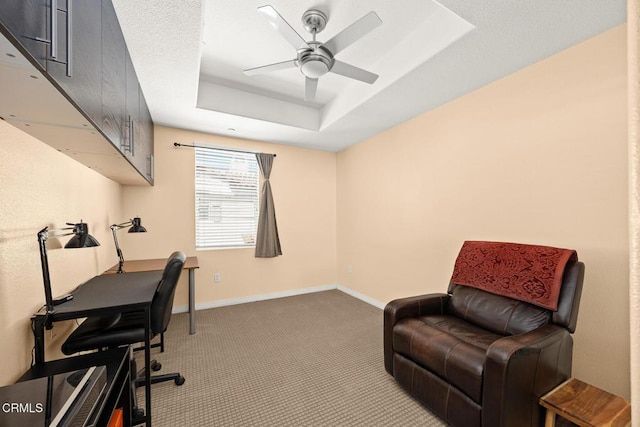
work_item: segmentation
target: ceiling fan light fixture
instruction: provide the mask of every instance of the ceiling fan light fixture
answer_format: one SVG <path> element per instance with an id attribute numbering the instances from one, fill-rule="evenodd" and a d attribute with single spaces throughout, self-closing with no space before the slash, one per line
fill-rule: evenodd
<path id="1" fill-rule="evenodd" d="M 309 42 L 310 48 L 299 50 L 297 61 L 298 59 L 299 68 L 303 75 L 312 79 L 316 79 L 328 73 L 333 66 L 334 61 L 333 56 L 328 50 L 323 47 L 321 43 L 315 42 Z"/>
<path id="2" fill-rule="evenodd" d="M 310 59 L 305 62 L 301 64 L 300 69 L 303 75 L 313 79 L 319 78 L 329 72 L 330 68 L 329 64 L 328 64 L 321 60 L 314 59 Z"/>

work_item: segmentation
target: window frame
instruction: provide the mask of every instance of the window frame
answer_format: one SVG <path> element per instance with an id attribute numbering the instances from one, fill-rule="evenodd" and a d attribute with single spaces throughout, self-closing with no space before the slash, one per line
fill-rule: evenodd
<path id="1" fill-rule="evenodd" d="M 261 175 L 255 153 L 210 146 L 195 147 L 194 164 L 194 191 L 195 225 L 194 234 L 196 250 L 214 250 L 255 248 L 259 212 Z M 242 170 L 243 164 L 247 165 L 246 170 Z M 207 216 L 203 217 L 204 210 L 207 210 Z M 210 174 L 204 172 L 208 166 Z M 208 217 L 210 224 L 204 224 Z M 236 191 L 235 197 L 230 193 Z M 252 204 L 251 207 L 241 205 Z M 226 227 L 222 223 L 227 222 Z"/>

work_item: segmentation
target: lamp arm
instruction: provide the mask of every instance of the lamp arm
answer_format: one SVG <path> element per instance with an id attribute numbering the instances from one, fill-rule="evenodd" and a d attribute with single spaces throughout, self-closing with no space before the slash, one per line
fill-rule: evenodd
<path id="1" fill-rule="evenodd" d="M 44 289 L 45 294 L 46 310 L 47 314 L 53 312 L 53 300 L 51 288 L 51 284 L 47 253 L 46 248 L 46 242 L 49 237 L 61 237 L 75 234 L 73 232 L 57 234 L 54 232 L 73 230 L 75 227 L 68 227 L 56 229 L 50 229 L 46 226 L 36 234 L 38 239 Z M 49 233 L 54 233 L 54 234 L 49 235 Z"/>
<path id="2" fill-rule="evenodd" d="M 75 234 L 73 231 L 64 233 L 55 234 L 55 232 L 62 231 L 74 230 L 74 227 L 67 227 L 55 229 L 49 229 L 47 226 L 38 232 L 38 239 L 42 239 L 45 241 L 51 238 L 55 238 L 73 235 Z M 49 234 L 53 232 L 54 234 Z"/>
<path id="3" fill-rule="evenodd" d="M 66 227 L 55 229 L 50 229 L 47 225 L 37 233 L 42 272 L 45 297 L 46 318 L 44 323 L 46 329 L 51 329 L 52 325 L 49 319 L 49 315 L 54 311 L 53 307 L 63 302 L 68 301 L 73 298 L 73 295 L 68 295 L 60 299 L 54 300 L 52 295 L 50 274 L 46 246 L 46 242 L 49 238 L 53 238 L 74 235 L 74 238 L 78 238 L 80 242 L 74 242 L 74 244 L 78 243 L 78 246 L 70 245 L 71 241 L 64 247 L 76 247 L 95 246 L 99 245 L 95 239 L 88 234 L 88 226 L 82 222 L 74 224 L 65 223 L 71 227 Z M 88 241 L 90 245 L 85 245 Z"/>
<path id="4" fill-rule="evenodd" d="M 46 249 L 46 243 L 48 230 L 47 226 L 38 233 L 39 250 L 41 262 L 42 272 L 44 287 L 46 306 L 46 314 L 52 312 L 53 308 L 53 299 L 51 289 L 51 284 L 49 271 L 48 260 Z"/>
<path id="5" fill-rule="evenodd" d="M 124 259 L 123 254 L 119 246 L 118 240 L 117 237 L 117 230 L 124 227 L 121 227 L 122 224 L 119 225 L 115 224 L 111 226 L 110 227 L 113 235 L 116 251 L 116 253 L 119 259 L 119 264 L 118 273 L 123 273 L 122 267 L 123 269 Z"/>
<path id="6" fill-rule="evenodd" d="M 128 226 L 130 226 L 134 223 L 131 221 L 127 221 L 129 222 L 126 222 L 118 224 L 114 224 L 109 227 L 113 230 L 116 229 L 116 230 L 119 229 L 124 228 Z"/>

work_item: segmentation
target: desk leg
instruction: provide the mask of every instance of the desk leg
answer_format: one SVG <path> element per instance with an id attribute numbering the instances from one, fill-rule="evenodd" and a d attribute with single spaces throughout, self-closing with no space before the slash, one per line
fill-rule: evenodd
<path id="1" fill-rule="evenodd" d="M 34 337 L 34 356 L 35 364 L 39 365 L 45 362 L 44 336 L 45 324 L 46 320 L 42 317 L 36 316 L 31 319 L 32 321 L 32 329 Z"/>
<path id="2" fill-rule="evenodd" d="M 189 331 L 191 335 L 195 334 L 195 278 L 194 269 L 188 269 L 189 279 L 189 321 L 190 329 Z"/>
<path id="3" fill-rule="evenodd" d="M 548 409 L 546 409 L 545 427 L 553 427 L 555 426 L 556 414 L 552 410 Z"/>
<path id="4" fill-rule="evenodd" d="M 151 371 L 150 364 L 151 360 L 150 353 L 151 349 L 150 344 L 151 337 L 150 314 L 150 306 L 147 306 L 144 311 L 145 325 L 145 344 L 144 342 L 145 350 L 144 352 L 145 356 L 145 414 L 146 424 L 148 427 L 152 426 L 151 421 Z"/>

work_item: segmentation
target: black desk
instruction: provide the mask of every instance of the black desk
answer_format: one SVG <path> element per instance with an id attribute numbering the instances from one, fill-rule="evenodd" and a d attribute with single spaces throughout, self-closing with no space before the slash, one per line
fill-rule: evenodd
<path id="1" fill-rule="evenodd" d="M 125 427 L 131 426 L 131 399 L 129 347 L 115 349 L 52 361 L 31 367 L 18 381 L 18 383 L 35 379 L 68 373 L 76 370 L 88 368 L 94 366 L 106 366 L 107 381 L 104 390 L 95 403 L 96 413 L 90 415 L 96 426 L 106 426 L 116 408 L 123 408 L 123 419 Z"/>
<path id="2" fill-rule="evenodd" d="M 158 284 L 162 275 L 162 271 L 144 272 L 97 276 L 84 283 L 72 292 L 73 299 L 57 306 L 49 313 L 42 311 L 36 314 L 32 319 L 35 348 L 35 364 L 39 365 L 45 362 L 44 330 L 46 326 L 54 322 L 107 314 L 137 311 L 143 312 L 145 321 L 145 376 L 147 380 L 145 386 L 145 420 L 147 425 L 151 427 L 151 385 L 149 380 L 150 376 L 150 308 Z"/>

